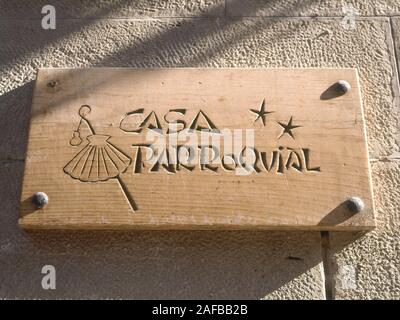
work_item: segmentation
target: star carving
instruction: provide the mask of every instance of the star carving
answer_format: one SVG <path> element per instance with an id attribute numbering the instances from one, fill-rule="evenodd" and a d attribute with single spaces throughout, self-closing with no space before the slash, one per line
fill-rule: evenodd
<path id="1" fill-rule="evenodd" d="M 260 110 L 254 109 L 250 109 L 249 111 L 257 115 L 256 119 L 253 121 L 255 122 L 260 119 L 262 122 L 263 126 L 265 126 L 265 119 L 267 114 L 273 113 L 273 111 L 266 111 L 265 108 L 265 98 L 264 98 L 261 103 L 259 109 Z"/>
<path id="2" fill-rule="evenodd" d="M 302 126 L 297 125 L 293 125 L 293 117 L 292 115 L 288 123 L 286 124 L 287 123 L 278 122 L 278 123 L 283 129 L 283 131 L 278 138 L 278 139 L 282 137 L 284 134 L 288 134 L 289 135 L 294 139 L 294 136 L 292 131 L 293 129 L 301 127 Z"/>

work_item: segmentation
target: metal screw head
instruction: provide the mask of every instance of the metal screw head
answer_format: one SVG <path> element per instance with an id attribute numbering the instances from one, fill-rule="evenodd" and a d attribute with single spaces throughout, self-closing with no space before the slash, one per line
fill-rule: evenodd
<path id="1" fill-rule="evenodd" d="M 48 82 L 47 85 L 48 87 L 53 88 L 58 84 L 58 81 L 54 80 L 52 80 Z"/>
<path id="2" fill-rule="evenodd" d="M 350 211 L 354 213 L 357 213 L 361 212 L 364 208 L 364 203 L 361 198 L 355 197 L 350 197 L 347 201 L 347 205 Z"/>
<path id="3" fill-rule="evenodd" d="M 49 200 L 48 195 L 43 192 L 38 192 L 33 195 L 32 200 L 33 205 L 37 208 L 40 209 L 44 207 L 48 204 Z"/>
<path id="4" fill-rule="evenodd" d="M 351 86 L 347 81 L 343 80 L 339 80 L 337 83 L 337 87 L 343 94 L 346 93 L 351 90 Z"/>

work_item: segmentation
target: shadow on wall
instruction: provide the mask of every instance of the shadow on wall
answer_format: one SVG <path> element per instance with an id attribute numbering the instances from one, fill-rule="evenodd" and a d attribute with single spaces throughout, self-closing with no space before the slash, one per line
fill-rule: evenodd
<path id="1" fill-rule="evenodd" d="M 1 247 L 0 297 L 83 298 L 127 298 L 142 299 L 159 298 L 204 299 L 208 298 L 235 299 L 259 299 L 274 292 L 321 263 L 320 233 L 314 232 L 186 231 L 137 231 L 133 232 L 97 231 L 80 232 L 64 231 L 37 231 L 26 234 L 17 227 L 19 198 L 9 194 L 11 189 L 20 191 L 22 180 L 22 165 L 16 167 L 17 172 L 4 169 L 1 173 L 2 181 L 9 181 L 9 185 L 1 188 L 0 198 L 13 200 L 7 208 L 0 211 L 0 244 L 12 242 L 12 250 L 8 251 Z M 191 56 L 185 56 L 185 49 L 193 45 L 195 41 L 212 37 L 222 29 L 233 25 L 239 20 L 230 18 L 222 24 L 199 28 L 193 27 L 197 22 L 186 20 L 171 22 L 171 27 L 164 32 L 141 40 L 130 47 L 121 47 L 112 55 L 99 60 L 88 60 L 89 66 L 133 66 L 137 67 L 160 66 L 198 66 L 212 59 L 217 53 L 256 31 L 257 25 L 230 38 L 215 42 L 218 46 L 210 46 L 200 52 L 191 52 Z M 0 126 L 2 134 L 0 150 L 7 150 L 7 157 L 0 160 L 25 158 L 26 142 L 33 86 L 31 81 L 0 96 Z M 27 41 L 19 55 L 10 53 L 8 59 L 2 60 L 2 64 L 11 66 L 24 56 L 42 49 L 68 37 L 91 24 L 94 20 L 87 19 L 76 21 L 68 27 L 63 26 L 36 41 Z M 40 269 L 46 264 L 55 265 L 57 272 L 57 290 L 53 292 L 42 290 Z M 303 282 L 298 294 L 288 292 L 286 298 L 318 297 L 322 296 L 317 270 L 317 281 Z M 77 66 L 72 56 L 66 63 L 63 56 L 55 56 L 49 65 L 39 65 L 33 61 L 31 68 Z M 182 52 L 181 56 L 168 58 L 171 39 Z M 97 19 L 107 16 L 111 6 L 91 16 Z M 23 29 L 21 42 L 35 35 Z M 212 16 L 217 14 L 211 11 L 204 15 Z M 251 16 L 252 12 L 248 10 L 243 14 Z M 349 242 L 355 239 L 350 237 Z"/>
<path id="2" fill-rule="evenodd" d="M 26 150 L 31 109 L 31 105 L 33 90 L 33 81 L 29 81 L 21 86 L 2 95 L 0 95 L 0 130 L 1 134 L 0 143 L 0 152 L 1 156 L 0 160 L 21 160 L 25 159 Z"/>
<path id="3" fill-rule="evenodd" d="M 82 232 L 59 231 L 36 231 L 29 234 L 40 258 L 35 258 L 39 270 L 44 263 L 54 265 L 59 271 L 57 275 L 58 288 L 54 295 L 58 297 L 80 297 L 152 299 L 156 298 L 191 299 L 259 299 L 274 291 L 318 264 L 321 260 L 319 234 L 270 232 L 224 231 L 97 231 Z M 310 284 L 308 296 L 321 290 L 317 284 Z"/>
<path id="4" fill-rule="evenodd" d="M 112 4 L 85 15 L 85 19 L 78 19 L 71 23 L 59 23 L 56 30 L 46 31 L 41 30 L 38 22 L 38 28 L 34 29 L 25 25 L 20 20 L 16 24 L 10 23 L 6 27 L 13 28 L 12 32 L 0 34 L 0 41 L 4 44 L 0 61 L 4 74 L 1 85 L 11 87 L 12 80 L 6 78 L 7 71 L 12 70 L 14 74 L 21 72 L 20 68 L 13 70 L 14 66 L 34 53 L 44 59 L 31 59 L 29 67 L 24 69 L 23 79 L 35 77 L 29 69 L 60 67 L 144 67 L 194 67 L 199 66 L 211 60 L 221 51 L 255 32 L 266 25 L 252 25 L 245 32 L 241 31 L 228 39 L 218 38 L 218 34 L 241 20 L 240 18 L 225 19 L 223 23 L 219 23 L 217 19 L 209 19 L 210 23 L 205 23 L 200 27 L 195 27 L 199 22 L 188 19 L 172 19 L 165 30 L 143 38 L 135 34 L 138 38 L 131 45 L 117 47 L 116 51 L 99 58 L 98 54 L 92 54 L 92 50 L 78 46 L 71 48 L 61 42 L 72 37 L 86 36 L 79 34 L 83 29 L 88 28 L 100 19 L 104 19 L 114 12 L 131 4 L 129 0 L 120 0 Z M 0 151 L 6 150 L 6 159 L 24 159 L 26 150 L 27 126 L 29 122 L 31 99 L 33 82 L 25 82 L 22 86 L 0 96 L 0 122 L 2 130 L 10 139 L 1 139 Z M 243 8 L 243 15 L 250 16 L 263 6 L 280 2 L 273 0 L 265 4 L 252 5 L 250 9 Z M 209 10 L 203 13 L 200 17 L 209 17 L 218 16 L 223 12 L 219 6 L 212 6 Z M 32 12 L 40 12 L 42 2 L 27 1 L 26 5 L 32 8 Z M 201 51 L 186 50 L 192 46 L 198 47 L 197 43 L 204 40 L 206 44 Z M 305 4 L 296 4 L 276 14 L 284 16 L 284 12 L 300 8 Z M 98 79 L 96 86 L 107 81 L 114 81 L 118 79 Z M 181 54 L 171 57 L 171 46 Z M 73 55 L 60 55 L 60 52 L 70 52 L 73 48 Z M 206 39 L 217 37 L 219 41 L 210 42 Z M 3 1 L 4 8 L 8 8 L 6 1 L 0 0 L 0 8 Z M 233 7 L 240 0 L 235 0 L 230 2 Z M 270 20 L 271 26 L 277 22 Z"/>

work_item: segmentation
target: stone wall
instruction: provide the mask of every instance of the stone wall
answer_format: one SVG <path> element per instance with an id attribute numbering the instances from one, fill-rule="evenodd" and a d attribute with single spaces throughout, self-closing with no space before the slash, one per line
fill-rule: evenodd
<path id="1" fill-rule="evenodd" d="M 400 298 L 400 164 L 398 56 L 400 49 L 400 0 L 332 0 L 328 1 L 262 0 L 148 0 L 130 1 L 126 0 L 100 1 L 22 0 L 14 1 L 0 0 L 0 200 L 0 298 L 177 298 L 322 299 L 371 299 Z M 365 234 L 302 232 L 199 231 L 73 232 L 40 232 L 26 233 L 18 228 L 17 221 L 33 83 L 37 67 L 97 67 L 356 67 L 359 72 L 366 118 L 378 224 L 377 230 Z M 47 291 L 41 288 L 41 267 L 47 264 L 55 265 L 57 272 L 57 290 Z M 42 30 L 41 25 L 41 7 L 46 4 L 53 4 L 58 12 L 56 30 Z M 354 28 L 346 28 L 343 23 L 344 9 L 351 5 L 358 13 Z"/>

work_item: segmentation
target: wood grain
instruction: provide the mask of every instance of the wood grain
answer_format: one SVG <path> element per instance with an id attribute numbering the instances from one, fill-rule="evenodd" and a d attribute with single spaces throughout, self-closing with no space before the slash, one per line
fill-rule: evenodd
<path id="1" fill-rule="evenodd" d="M 27 156 L 22 193 L 20 225 L 25 228 L 98 229 L 255 229 L 354 230 L 370 229 L 375 226 L 371 184 L 364 123 L 357 73 L 355 69 L 138 69 L 101 68 L 97 69 L 39 69 L 35 86 Z M 216 129 L 219 133 L 204 133 L 209 137 L 228 137 L 221 134 L 241 129 L 243 138 L 246 129 L 254 129 L 254 149 L 255 161 L 252 166 L 257 170 L 249 175 L 240 175 L 234 170 L 224 146 L 220 151 L 220 160 L 225 156 L 226 164 L 214 162 L 207 167 L 200 164 L 197 157 L 192 169 L 177 164 L 153 166 L 138 157 L 138 145 L 149 144 L 149 134 L 158 126 L 162 131 L 161 137 L 171 140 L 173 136 L 166 121 L 181 120 L 178 130 L 184 126 L 193 128 L 192 136 L 200 137 L 200 127 Z M 49 204 L 42 209 L 36 209 L 31 202 L 32 195 L 40 190 L 49 196 Z M 365 207 L 360 213 L 352 213 L 345 202 L 351 195 L 363 199 Z M 329 88 L 340 79 L 346 80 L 353 87 L 345 94 L 339 95 Z M 200 156 L 201 149 L 197 147 L 196 152 Z M 142 147 L 143 158 L 147 149 Z"/>

